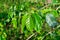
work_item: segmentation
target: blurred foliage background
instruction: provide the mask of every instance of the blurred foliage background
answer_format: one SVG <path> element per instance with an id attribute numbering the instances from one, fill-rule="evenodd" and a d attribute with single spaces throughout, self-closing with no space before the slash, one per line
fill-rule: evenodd
<path id="1" fill-rule="evenodd" d="M 59 40 L 60 38 L 60 0 L 0 0 L 0 40 Z"/>

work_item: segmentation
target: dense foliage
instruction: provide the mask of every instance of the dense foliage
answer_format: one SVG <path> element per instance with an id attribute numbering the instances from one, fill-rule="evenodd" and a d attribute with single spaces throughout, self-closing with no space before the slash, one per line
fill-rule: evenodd
<path id="1" fill-rule="evenodd" d="M 0 40 L 59 40 L 60 38 L 60 1 L 58 0 L 0 0 Z"/>

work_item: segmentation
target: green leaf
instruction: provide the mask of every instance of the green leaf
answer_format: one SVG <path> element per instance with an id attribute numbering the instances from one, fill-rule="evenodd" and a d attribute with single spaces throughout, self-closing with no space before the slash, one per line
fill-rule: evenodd
<path id="1" fill-rule="evenodd" d="M 9 11 L 8 16 L 10 18 L 14 17 L 13 16 L 13 14 L 14 12 Z"/>
<path id="2" fill-rule="evenodd" d="M 26 27 L 29 31 L 31 27 L 30 26 L 30 15 L 28 15 L 28 18 L 26 20 Z"/>
<path id="3" fill-rule="evenodd" d="M 7 35 L 5 35 L 7 34 L 3 32 L 0 36 L 0 40 L 6 40 Z"/>
<path id="4" fill-rule="evenodd" d="M 57 0 L 52 0 L 52 3 L 57 3 Z"/>
<path id="5" fill-rule="evenodd" d="M 17 21 L 15 16 L 13 19 L 12 17 L 12 23 L 14 28 L 17 28 Z"/>
<path id="6" fill-rule="evenodd" d="M 41 19 L 41 17 L 37 14 L 33 14 L 33 15 L 35 19 L 35 30 L 38 32 L 40 32 L 42 24 Z"/>
<path id="7" fill-rule="evenodd" d="M 46 0 L 42 0 L 43 4 Z"/>
<path id="8" fill-rule="evenodd" d="M 33 19 L 32 18 L 30 14 L 29 14 L 27 19 L 26 22 L 26 28 L 30 31 L 32 32 L 34 27 Z"/>
<path id="9" fill-rule="evenodd" d="M 0 27 L 3 27 L 2 23 L 0 23 Z"/>
<path id="10" fill-rule="evenodd" d="M 52 12 L 51 13 L 56 17 L 60 16 L 59 15 L 56 10 L 52 10 Z"/>
<path id="11" fill-rule="evenodd" d="M 40 11 L 43 13 L 43 14 L 49 12 L 53 10 L 50 8 L 47 9 L 44 9 Z"/>
<path id="12" fill-rule="evenodd" d="M 22 29 L 21 27 L 23 33 L 24 30 L 26 21 L 26 20 L 28 16 L 27 12 L 24 16 L 23 14 L 22 21 Z"/>
<path id="13" fill-rule="evenodd" d="M 33 31 L 34 26 L 35 28 L 34 20 L 31 15 L 30 20 L 30 26 Z"/>

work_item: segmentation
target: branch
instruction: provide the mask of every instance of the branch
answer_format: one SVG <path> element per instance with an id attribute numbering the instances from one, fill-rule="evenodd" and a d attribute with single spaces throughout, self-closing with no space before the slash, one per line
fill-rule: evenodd
<path id="1" fill-rule="evenodd" d="M 49 6 L 55 5 L 53 6 L 58 5 L 60 5 L 60 3 L 50 3 L 52 4 L 48 4 L 42 7 L 41 10 Z"/>
<path id="2" fill-rule="evenodd" d="M 57 11 L 60 7 L 60 6 L 56 8 Z"/>
<path id="3" fill-rule="evenodd" d="M 60 25 L 58 26 L 56 27 L 58 28 L 56 28 L 52 31 L 48 32 L 47 34 L 43 36 L 41 40 L 43 40 L 46 36 L 50 34 L 57 29 L 60 27 Z"/>

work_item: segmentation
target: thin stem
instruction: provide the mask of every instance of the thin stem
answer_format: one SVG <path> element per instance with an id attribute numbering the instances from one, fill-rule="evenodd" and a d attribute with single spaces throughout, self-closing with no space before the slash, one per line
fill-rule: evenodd
<path id="1" fill-rule="evenodd" d="M 60 5 L 60 3 L 56 3 L 52 4 L 53 3 L 49 4 L 48 4 L 42 7 L 41 10 L 49 6 L 54 6 L 52 5 L 56 6 L 54 5 Z"/>
<path id="2" fill-rule="evenodd" d="M 57 29 L 60 27 L 60 25 L 58 26 L 56 27 L 58 28 L 56 28 L 52 31 L 48 32 L 47 34 L 43 36 L 41 40 L 43 40 L 46 36 L 50 34 Z"/>
<path id="3" fill-rule="evenodd" d="M 36 36 L 36 32 L 34 33 L 25 40 L 28 40 L 34 36 L 35 34 Z"/>

